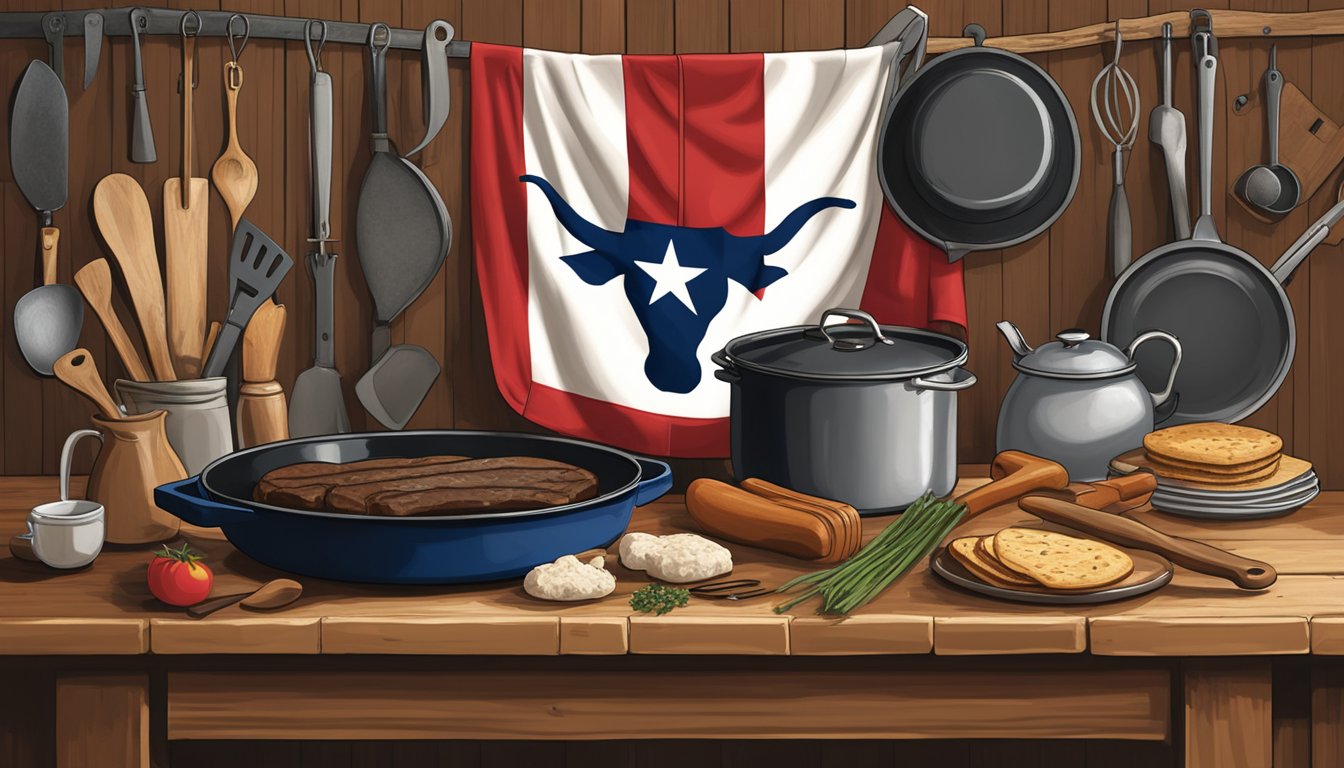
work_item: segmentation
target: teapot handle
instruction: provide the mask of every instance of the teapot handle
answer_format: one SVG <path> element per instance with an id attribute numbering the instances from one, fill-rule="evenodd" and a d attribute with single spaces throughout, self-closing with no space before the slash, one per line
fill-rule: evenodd
<path id="1" fill-rule="evenodd" d="M 1157 330 L 1149 330 L 1138 335 L 1125 349 L 1126 356 L 1132 360 L 1137 349 L 1144 343 L 1154 339 L 1158 339 L 1166 342 L 1173 348 L 1174 356 L 1165 386 L 1160 392 L 1150 393 L 1154 407 L 1162 406 L 1172 395 L 1177 374 L 1182 358 L 1182 348 L 1178 339 L 1165 331 Z"/>

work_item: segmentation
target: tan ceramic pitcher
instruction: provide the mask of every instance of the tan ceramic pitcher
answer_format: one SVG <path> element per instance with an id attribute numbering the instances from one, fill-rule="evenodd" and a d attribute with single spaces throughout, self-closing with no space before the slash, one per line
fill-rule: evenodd
<path id="1" fill-rule="evenodd" d="M 158 411 L 114 420 L 95 415 L 91 417 L 103 444 L 89 478 L 86 498 L 102 503 L 106 511 L 106 541 L 119 544 L 136 544 L 168 540 L 176 535 L 181 524 L 178 518 L 158 508 L 154 501 L 154 489 L 160 485 L 188 477 L 183 465 L 169 444 L 165 430 L 165 411 Z"/>

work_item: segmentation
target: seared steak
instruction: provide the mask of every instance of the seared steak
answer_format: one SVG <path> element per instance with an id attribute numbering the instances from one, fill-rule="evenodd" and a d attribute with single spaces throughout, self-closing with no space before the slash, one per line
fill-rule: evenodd
<path id="1" fill-rule="evenodd" d="M 506 457 L 479 459 L 449 456 L 410 459 L 378 459 L 347 464 L 307 463 L 280 468 L 264 475 L 254 488 L 254 499 L 267 504 L 316 511 L 394 516 L 456 514 L 486 511 L 513 511 L 555 506 L 593 498 L 597 491 L 596 477 L 590 471 L 562 462 L 529 457 Z"/>

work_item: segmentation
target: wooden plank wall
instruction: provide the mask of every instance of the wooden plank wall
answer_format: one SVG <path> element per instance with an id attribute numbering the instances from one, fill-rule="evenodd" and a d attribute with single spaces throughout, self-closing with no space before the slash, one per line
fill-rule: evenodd
<path id="1" fill-rule="evenodd" d="M 437 16 L 453 22 L 461 38 L 590 53 L 770 51 L 862 45 L 905 0 L 170 0 L 173 6 L 373 21 L 418 28 Z M 1109 285 L 1103 239 L 1110 188 L 1109 154 L 1088 111 L 1089 84 L 1110 53 L 1107 45 L 1034 57 L 1059 81 L 1074 107 L 1082 135 L 1083 169 L 1076 199 L 1050 232 L 1011 249 L 971 255 L 965 262 L 973 368 L 982 382 L 962 396 L 959 436 L 962 461 L 985 462 L 992 454 L 998 404 L 1013 376 L 1008 352 L 992 326 L 1002 318 L 1014 320 L 1034 343 L 1072 325 L 1095 331 Z M 468 187 L 467 73 L 464 61 L 452 65 L 453 112 L 441 136 L 416 160 L 441 191 L 454 222 L 455 239 L 446 265 L 422 297 L 395 323 L 395 340 L 422 344 L 442 362 L 445 370 L 410 426 L 535 430 L 508 408 L 495 390 L 471 252 Z M 132 165 L 127 156 L 130 42 L 110 39 L 95 86 L 81 89 L 82 47 L 76 36 L 65 52 L 73 124 L 69 204 L 55 218 L 62 231 L 60 277 L 66 283 L 82 264 L 104 255 L 88 209 L 93 185 L 108 172 L 127 172 L 142 181 L 157 211 L 163 181 L 178 170 L 179 123 L 175 85 L 179 68 L 177 40 L 159 37 L 145 43 L 146 79 L 160 162 Z M 248 214 L 296 255 L 305 254 L 308 229 L 307 63 L 302 44 L 254 40 L 241 58 L 246 77 L 239 101 L 241 142 L 260 167 L 261 185 Z M 1300 330 L 1296 364 L 1282 391 L 1249 422 L 1282 433 L 1288 449 L 1315 462 L 1328 488 L 1344 488 L 1344 410 L 1335 393 L 1344 368 L 1335 335 L 1344 329 L 1344 303 L 1333 299 L 1344 286 L 1344 265 L 1336 248 L 1321 247 L 1289 288 Z M 62 437 L 85 424 L 90 407 L 57 382 L 36 377 L 23 362 L 9 327 L 12 303 L 35 284 L 37 219 L 14 185 L 8 164 L 0 164 L 0 226 L 5 251 L 0 276 L 4 345 L 0 371 L 0 474 L 53 473 Z M 354 252 L 353 208 L 369 153 L 365 97 L 366 53 L 362 47 L 331 45 L 322 59 L 337 83 L 333 225 L 339 242 L 337 355 L 355 428 L 376 428 L 353 396 L 353 384 L 368 366 L 371 307 Z M 1268 263 L 1332 202 L 1333 178 L 1310 203 L 1275 226 L 1258 223 L 1226 197 L 1229 180 L 1262 156 L 1263 128 L 1229 131 L 1232 98 L 1256 88 L 1267 61 L 1267 42 L 1225 39 L 1221 49 L 1214 208 L 1223 237 Z M 958 35 L 966 22 L 977 21 L 992 35 L 1047 31 L 1201 5 L 1255 10 L 1304 11 L 1344 5 L 1337 0 L 924 0 L 936 36 Z M 1143 117 L 1127 178 L 1138 254 L 1169 239 L 1169 211 L 1160 159 L 1146 139 L 1147 112 L 1158 97 L 1157 45 L 1145 42 L 1126 47 L 1123 61 L 1142 89 Z M 1280 39 L 1280 69 L 1336 120 L 1344 117 L 1344 39 Z M 228 50 L 220 39 L 200 43 L 202 76 L 196 104 L 197 169 L 204 174 L 224 144 L 221 68 Z M 312 286 L 302 266 L 287 279 L 278 296 L 290 309 L 278 375 L 286 389 L 311 360 Z M 419 56 L 414 51 L 390 53 L 390 128 L 400 147 L 410 147 L 420 136 Z M 227 224 L 222 200 L 212 194 L 210 317 L 223 315 Z M 46 55 L 41 41 L 0 42 L 0 81 L 7 97 L 29 58 Z M 1193 124 L 1193 72 L 1188 43 L 1182 38 L 1175 43 L 1175 100 Z M 122 373 L 111 346 L 90 314 L 83 336 L 109 381 Z M 39 10 L 103 6 L 107 0 L 7 0 L 6 10 Z M 725 462 L 679 462 L 680 479 L 725 471 Z"/>

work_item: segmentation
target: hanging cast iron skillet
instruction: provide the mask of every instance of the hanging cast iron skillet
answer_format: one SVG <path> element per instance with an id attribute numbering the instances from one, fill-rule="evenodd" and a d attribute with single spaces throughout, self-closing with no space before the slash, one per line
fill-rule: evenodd
<path id="1" fill-rule="evenodd" d="M 1211 34 L 1202 31 L 1194 37 L 1203 54 L 1198 60 L 1201 211 L 1191 239 L 1159 247 L 1130 266 L 1113 286 L 1103 312 L 1102 339 L 1123 347 L 1148 329 L 1163 329 L 1180 339 L 1185 358 L 1176 376 L 1171 408 L 1160 409 L 1158 420 L 1166 426 L 1203 421 L 1235 422 L 1250 415 L 1274 395 L 1290 370 L 1295 348 L 1296 331 L 1292 307 L 1282 286 L 1344 213 L 1344 203 L 1338 204 L 1314 223 L 1269 269 L 1243 250 L 1219 241 L 1211 210 L 1212 119 L 1217 60 Z M 1171 352 L 1148 346 L 1135 352 L 1138 376 L 1153 390 L 1163 387 L 1171 364 Z"/>
<path id="2" fill-rule="evenodd" d="M 1076 189 L 1080 166 L 1080 144 L 1076 121 L 1067 99 L 1049 75 L 1029 60 L 1010 52 L 982 46 L 986 32 L 973 23 L 964 32 L 975 39 L 975 46 L 943 54 L 918 70 L 897 92 L 885 117 L 878 147 L 878 175 L 888 202 L 911 228 L 942 247 L 954 262 L 970 251 L 995 249 L 1023 242 L 1049 227 L 1067 207 Z"/>

